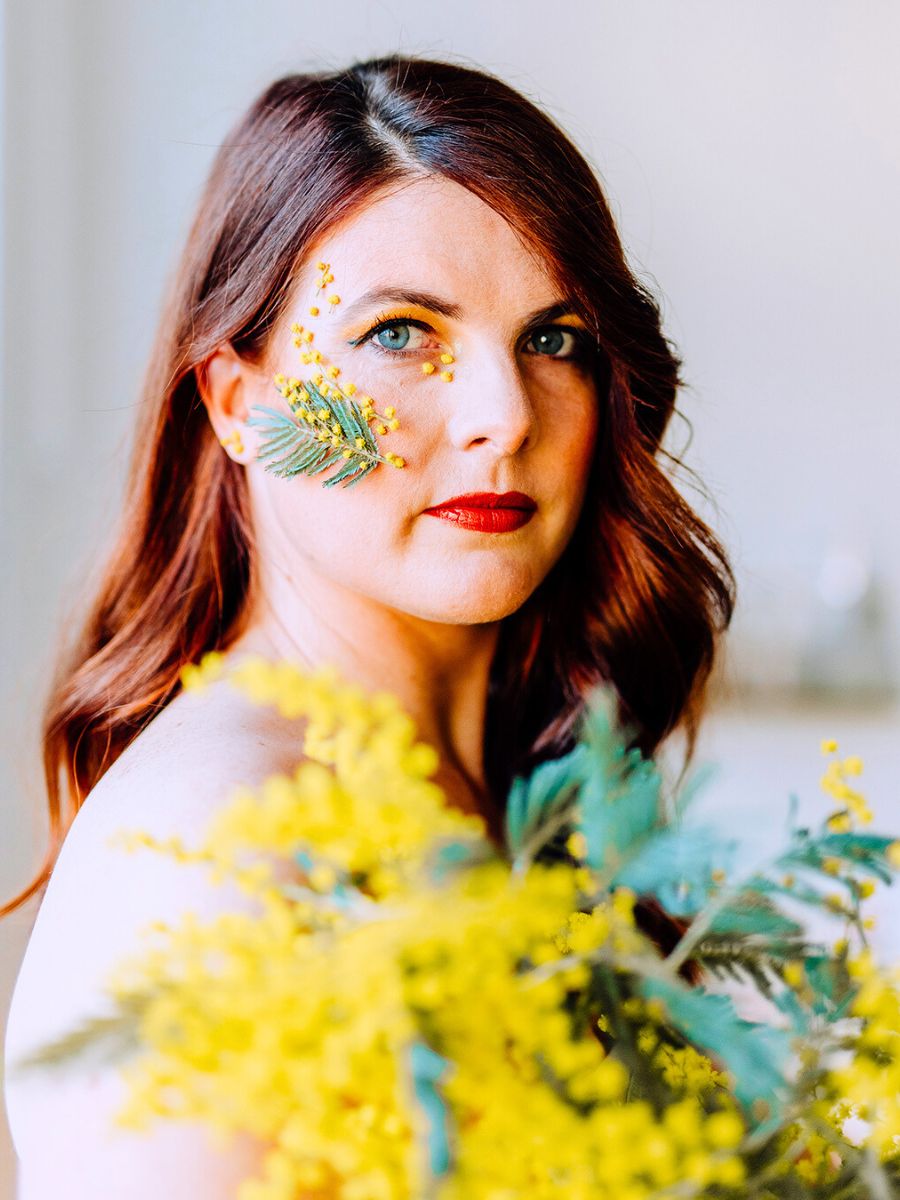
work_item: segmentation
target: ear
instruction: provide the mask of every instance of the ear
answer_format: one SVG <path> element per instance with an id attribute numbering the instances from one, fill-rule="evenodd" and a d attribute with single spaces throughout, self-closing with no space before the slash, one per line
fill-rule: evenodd
<path id="1" fill-rule="evenodd" d="M 248 362 L 240 357 L 229 342 L 225 342 L 195 369 L 198 392 L 207 410 L 210 422 L 219 440 L 233 459 L 246 464 L 255 457 L 259 439 L 256 430 L 245 423 L 251 408 L 258 396 L 260 383 L 259 372 Z"/>

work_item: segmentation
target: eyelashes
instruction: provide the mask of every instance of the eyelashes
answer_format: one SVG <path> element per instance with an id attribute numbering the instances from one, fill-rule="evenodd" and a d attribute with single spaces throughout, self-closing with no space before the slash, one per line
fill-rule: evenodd
<path id="1" fill-rule="evenodd" d="M 576 361 L 580 363 L 586 362 L 596 354 L 596 345 L 587 331 L 572 326 L 554 324 L 537 326 L 527 335 L 526 344 L 540 335 L 555 334 L 569 335 L 572 339 L 572 348 L 570 353 L 564 355 L 535 353 L 537 357 L 547 358 L 565 362 Z"/>
<path id="2" fill-rule="evenodd" d="M 353 340 L 352 345 L 357 346 L 370 342 L 376 351 L 387 356 L 399 357 L 404 355 L 404 348 L 391 348 L 382 345 L 375 340 L 380 332 L 397 327 L 409 326 L 420 330 L 426 333 L 430 331 L 430 327 L 422 320 L 409 316 L 399 315 L 392 318 L 380 317 L 376 318 L 376 324 L 365 334 L 361 337 Z M 410 354 L 422 347 L 416 347 L 406 353 Z"/>
<path id="3" fill-rule="evenodd" d="M 370 342 L 375 351 L 387 357 L 399 358 L 410 356 L 425 347 L 414 347 L 410 350 L 384 346 L 376 340 L 378 335 L 385 330 L 397 327 L 408 326 L 429 334 L 434 332 L 427 323 L 410 315 L 399 314 L 392 317 L 380 316 L 376 318 L 376 323 L 364 334 L 349 343 L 355 348 Z M 567 362 L 575 361 L 584 362 L 596 355 L 596 346 L 590 334 L 585 330 L 567 325 L 546 324 L 534 327 L 526 336 L 523 345 L 528 345 L 538 334 L 558 333 L 571 336 L 573 342 L 571 351 L 567 354 L 542 354 L 538 351 L 532 352 L 535 356 Z"/>

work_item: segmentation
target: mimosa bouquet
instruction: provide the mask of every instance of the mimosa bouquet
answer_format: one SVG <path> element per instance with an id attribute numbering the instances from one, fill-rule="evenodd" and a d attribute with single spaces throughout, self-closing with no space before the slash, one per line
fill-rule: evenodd
<path id="1" fill-rule="evenodd" d="M 794 826 L 781 853 L 750 870 L 734 871 L 735 843 L 683 818 L 699 779 L 668 797 L 658 768 L 629 747 L 607 694 L 595 692 L 571 752 L 515 779 L 506 806 L 504 847 L 489 838 L 482 818 L 453 809 L 431 778 L 438 761 L 392 695 L 365 693 L 328 670 L 306 673 L 289 664 L 250 660 L 226 673 L 218 654 L 184 670 L 185 687 L 223 674 L 253 700 L 304 721 L 303 760 L 292 775 L 273 775 L 257 790 L 239 787 L 196 848 L 124 832 L 122 842 L 209 864 L 213 881 L 230 876 L 258 900 L 260 910 L 148 929 L 152 942 L 109 980 L 117 1011 L 29 1058 L 29 1065 L 68 1062 L 104 1040 L 118 1046 L 130 1096 L 117 1120 L 133 1129 L 159 1118 L 201 1120 L 219 1137 L 246 1131 L 270 1147 L 259 1176 L 241 1184 L 238 1200 L 541 1200 L 657 1200 L 696 1197 L 886 1199 L 900 1181 L 900 979 L 874 962 L 860 909 L 878 879 L 889 885 L 900 864 L 900 840 L 860 829 L 872 815 L 851 782 L 862 766 L 828 746 L 824 786 L 831 802 L 818 830 Z M 756 988 L 772 1018 L 757 1022 L 741 1017 L 728 990 L 732 980 Z M 841 923 L 840 936 L 828 947 L 810 940 L 801 918 L 805 905 Z M 678 933 L 667 952 L 646 931 L 640 913 L 668 912 Z"/>

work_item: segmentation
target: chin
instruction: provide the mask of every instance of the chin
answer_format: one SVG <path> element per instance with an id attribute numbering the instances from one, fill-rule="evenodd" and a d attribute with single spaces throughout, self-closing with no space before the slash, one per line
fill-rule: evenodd
<path id="1" fill-rule="evenodd" d="M 492 623 L 505 619 L 524 605 L 540 581 L 532 569 L 501 571 L 489 571 L 473 578 L 433 575 L 429 581 L 429 595 L 421 607 L 417 606 L 418 614 L 426 619 L 451 624 L 477 624 Z"/>

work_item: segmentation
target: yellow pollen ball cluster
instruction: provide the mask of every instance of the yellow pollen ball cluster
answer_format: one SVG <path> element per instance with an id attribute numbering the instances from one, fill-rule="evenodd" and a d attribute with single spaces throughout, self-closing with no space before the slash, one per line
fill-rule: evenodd
<path id="1" fill-rule="evenodd" d="M 589 913 L 577 912 L 578 882 L 571 870 L 536 863 L 514 880 L 507 860 L 484 857 L 486 823 L 449 805 L 432 777 L 439 761 L 394 697 L 341 681 L 330 666 L 307 674 L 284 662 L 251 659 L 231 668 L 227 678 L 256 703 L 274 705 L 284 718 L 304 718 L 303 760 L 292 774 L 273 775 L 255 790 L 243 785 L 214 818 L 198 851 L 136 832 L 132 848 L 151 848 L 232 876 L 261 903 L 261 916 L 238 913 L 158 929 L 154 953 L 121 967 L 113 992 L 146 994 L 141 1035 L 151 1052 L 128 1065 L 129 1097 L 117 1123 L 136 1130 L 164 1114 L 208 1122 L 223 1132 L 247 1128 L 269 1145 L 260 1176 L 240 1185 L 239 1200 L 269 1200 L 306 1194 L 403 1200 L 430 1192 L 422 1123 L 406 1074 L 407 1050 L 423 1030 L 454 1062 L 441 1083 L 442 1102 L 459 1131 L 453 1173 L 441 1182 L 440 1200 L 468 1200 L 477 1195 L 647 1200 L 688 1180 L 699 1189 L 741 1185 L 744 1165 L 734 1152 L 746 1130 L 737 1110 L 705 1111 L 721 1079 L 707 1058 L 691 1050 L 660 1046 L 658 1068 L 677 1096 L 659 1118 L 648 1101 L 627 1099 L 629 1073 L 591 1033 L 577 1038 L 563 1006 L 567 991 L 586 982 L 585 963 L 567 965 L 567 956 L 615 945 L 632 954 L 643 944 L 634 923 L 635 894 L 624 887 Z M 468 869 L 434 879 L 423 871 L 435 844 L 473 854 Z M 650 1046 L 661 1007 L 653 1000 L 633 1005 L 642 1043 Z M 192 689 L 223 675 L 222 657 L 209 656 L 182 679 Z M 275 886 L 273 869 L 293 866 L 291 891 Z M 342 900 L 333 889 L 354 882 Z"/>
<path id="2" fill-rule="evenodd" d="M 281 395 L 288 399 L 293 411 L 307 424 L 324 426 L 315 430 L 314 435 L 318 442 L 328 442 L 337 448 L 343 445 L 342 455 L 346 460 L 361 452 L 364 458 L 385 462 L 398 467 L 405 466 L 405 460 L 393 453 L 379 454 L 366 439 L 344 429 L 343 420 L 337 421 L 329 410 L 321 408 L 314 411 L 301 406 L 311 398 L 308 390 L 301 390 L 301 382 L 296 379 L 286 379 L 282 372 L 273 377 Z M 302 349 L 312 343 L 315 334 L 296 321 L 290 325 L 294 345 L 301 350 L 301 361 L 306 365 L 321 364 L 322 369 L 312 376 L 311 385 L 319 398 L 350 401 L 358 391 L 357 384 L 350 382 L 340 384 L 336 382 L 341 374 L 341 367 L 328 363 L 320 350 Z M 375 428 L 380 436 L 401 428 L 394 406 L 388 406 L 384 414 L 378 413 L 372 396 L 362 395 L 355 411 L 367 424 L 377 420 Z M 321 261 L 316 265 L 319 272 L 318 289 L 323 290 L 334 278 L 328 263 Z M 318 316 L 321 310 L 316 303 L 308 309 L 311 316 Z M 328 296 L 329 307 L 340 303 L 340 296 Z"/>
<path id="3" fill-rule="evenodd" d="M 437 369 L 434 363 L 430 362 L 424 362 L 421 367 L 423 374 L 428 375 L 434 374 Z M 449 370 L 440 370 L 439 377 L 445 382 L 449 382 L 453 380 L 453 372 Z M 455 361 L 451 354 L 445 353 L 440 356 L 440 361 L 446 364 Z"/>
<path id="4" fill-rule="evenodd" d="M 750 1036 L 723 1012 L 720 1036 L 703 1042 L 703 994 L 678 981 L 665 956 L 641 931 L 639 905 L 646 895 L 591 866 L 597 838 L 589 821 L 566 835 L 564 846 L 576 863 L 538 860 L 532 823 L 513 846 L 496 847 L 483 818 L 452 805 L 434 779 L 440 762 L 394 694 L 364 690 L 329 665 L 309 670 L 256 656 L 234 663 L 214 651 L 179 672 L 183 688 L 197 692 L 224 678 L 248 699 L 298 723 L 298 764 L 251 787 L 241 783 L 215 811 L 197 847 L 140 830 L 118 831 L 124 849 L 159 852 L 237 884 L 257 909 L 152 923 L 148 948 L 119 964 L 106 984 L 140 1053 L 123 1065 L 127 1096 L 115 1123 L 139 1131 L 158 1118 L 205 1123 L 218 1139 L 249 1132 L 262 1146 L 258 1175 L 237 1185 L 236 1200 L 476 1200 L 648 1200 L 755 1195 L 874 1197 L 863 1174 L 830 1186 L 861 1157 L 876 1183 L 900 1151 L 900 968 L 882 970 L 869 949 L 851 956 L 846 938 L 834 946 L 851 988 L 834 992 L 854 1029 L 838 1031 L 839 1056 L 826 1059 L 824 1021 L 790 1044 L 811 1085 L 796 1101 L 746 1100 L 724 1039 Z M 792 1006 L 809 1005 L 826 993 L 814 985 L 822 961 L 801 942 L 781 968 Z M 849 1116 L 868 1124 L 864 1149 L 840 1162 L 835 1135 Z M 757 1122 L 772 1115 L 768 1139 L 784 1137 L 784 1155 L 766 1160 Z M 853 759 L 841 763 L 841 780 L 862 771 Z M 697 1025 L 682 1014 L 697 1004 Z"/>
<path id="5" fill-rule="evenodd" d="M 854 823 L 867 824 L 873 820 L 873 814 L 861 792 L 852 786 L 847 780 L 860 776 L 864 770 L 862 760 L 857 756 L 849 756 L 843 760 L 833 758 L 827 765 L 825 772 L 820 781 L 821 789 L 841 806 L 829 819 L 829 828 L 834 832 L 847 832 L 852 828 Z M 832 740 L 827 740 L 822 743 L 823 753 L 832 754 L 837 751 L 837 744 Z"/>

